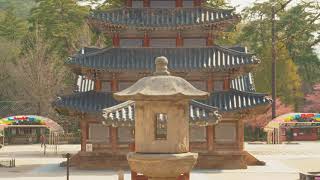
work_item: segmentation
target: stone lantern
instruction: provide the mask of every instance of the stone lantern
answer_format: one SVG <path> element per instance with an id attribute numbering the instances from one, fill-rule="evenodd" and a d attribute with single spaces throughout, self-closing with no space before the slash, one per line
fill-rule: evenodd
<path id="1" fill-rule="evenodd" d="M 120 101 L 131 100 L 135 101 L 135 152 L 131 152 L 127 156 L 130 168 L 135 172 L 142 173 L 152 180 L 175 180 L 183 173 L 189 173 L 197 161 L 198 153 L 189 153 L 189 104 L 191 99 L 204 99 L 209 97 L 208 93 L 197 89 L 188 82 L 182 78 L 170 75 L 167 68 L 168 61 L 166 57 L 158 57 L 155 62 L 156 64 L 156 71 L 152 76 L 146 77 L 141 79 L 130 87 L 120 92 L 114 94 L 115 98 Z"/>

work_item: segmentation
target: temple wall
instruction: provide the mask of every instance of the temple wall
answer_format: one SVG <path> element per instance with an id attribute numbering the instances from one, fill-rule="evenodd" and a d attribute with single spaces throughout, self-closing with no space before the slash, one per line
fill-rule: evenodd
<path id="1" fill-rule="evenodd" d="M 152 38 L 151 36 L 150 43 L 150 47 L 164 48 L 171 47 L 176 47 L 176 39 L 174 38 L 165 38 L 167 37 L 159 38 Z M 183 39 L 183 46 L 181 47 L 203 47 L 207 46 L 206 43 L 206 39 L 204 38 L 186 38 L 182 37 Z M 143 47 L 143 38 L 139 39 L 120 39 L 120 47 L 125 48 Z"/>
<path id="2" fill-rule="evenodd" d="M 192 126 L 189 128 L 190 136 L 190 142 L 204 142 L 208 141 L 206 139 L 206 127 L 204 126 L 200 127 L 196 126 Z"/>
<path id="3" fill-rule="evenodd" d="M 219 123 L 215 128 L 215 140 L 217 143 L 228 144 L 236 143 L 237 139 L 237 130 L 236 123 L 232 123 L 226 122 L 228 123 Z"/>
<path id="4" fill-rule="evenodd" d="M 143 7 L 143 1 L 137 1 L 133 0 L 132 3 L 132 7 L 135 8 L 139 8 Z"/>
<path id="5" fill-rule="evenodd" d="M 150 0 L 150 7 L 153 8 L 174 8 L 176 6 L 175 1 L 166 1 L 154 0 Z M 132 7 L 138 8 L 139 6 L 139 8 L 143 7 L 143 2 L 142 0 L 140 1 L 133 0 L 132 3 Z M 183 7 L 194 7 L 193 2 L 192 0 L 184 0 L 183 3 Z"/>
<path id="6" fill-rule="evenodd" d="M 163 1 L 155 0 L 151 0 L 150 3 L 151 8 L 175 8 L 175 1 Z"/>
<path id="7" fill-rule="evenodd" d="M 213 127 L 214 130 L 213 133 L 208 133 L 208 128 L 204 127 L 190 126 L 189 130 L 190 138 L 190 148 L 194 151 L 208 152 L 228 150 L 242 151 L 243 147 L 243 129 L 241 129 L 241 123 L 235 120 L 231 121 L 222 120 L 219 124 Z M 87 129 L 88 134 L 82 133 L 82 137 L 86 139 L 85 143 L 83 147 L 87 146 L 85 144 L 93 144 L 93 151 L 101 151 L 105 150 L 110 151 L 112 150 L 112 138 L 116 139 L 115 140 L 118 148 L 122 147 L 125 151 L 129 151 L 129 144 L 134 141 L 134 133 L 132 127 L 119 127 L 116 129 L 118 137 L 114 138 L 109 127 L 98 123 L 94 123 L 90 122 L 92 123 L 87 123 L 88 128 Z M 212 145 L 208 145 L 208 144 L 209 139 L 213 139 Z M 209 149 L 209 146 L 212 146 L 212 150 Z"/>
<path id="8" fill-rule="evenodd" d="M 190 142 L 189 147 L 191 152 L 199 152 L 199 158 L 196 168 L 216 168 L 233 169 L 246 168 L 247 166 L 245 160 L 246 156 L 243 150 L 243 133 L 240 132 L 243 131 L 240 118 L 237 121 L 237 115 L 230 116 L 225 115 L 221 122 L 216 126 L 204 127 L 200 127 L 190 126 L 189 130 L 190 138 Z M 93 148 L 92 152 L 85 151 L 81 153 L 80 160 L 81 164 L 75 164 L 79 167 L 85 169 L 110 168 L 118 168 L 113 166 L 116 164 L 123 168 L 128 167 L 126 159 L 126 154 L 131 151 L 130 144 L 133 143 L 133 131 L 132 127 L 123 127 L 113 128 L 112 132 L 111 128 L 103 125 L 88 121 L 88 139 L 85 143 L 92 143 Z M 99 142 L 102 138 L 103 136 L 105 140 Z M 110 137 L 116 135 L 116 138 Z M 178 124 L 176 127 L 180 127 Z M 117 142 L 111 142 L 115 140 Z"/>
<path id="9" fill-rule="evenodd" d="M 120 42 L 120 47 L 127 48 L 138 47 L 142 47 L 143 45 L 143 40 L 141 39 L 121 39 Z"/>
<path id="10" fill-rule="evenodd" d="M 150 47 L 163 48 L 172 47 L 176 47 L 176 39 L 151 39 L 150 42 Z"/>
<path id="11" fill-rule="evenodd" d="M 185 38 L 184 41 L 184 47 L 205 47 L 206 45 L 206 39 L 202 38 L 203 39 L 198 38 L 188 39 L 190 38 Z"/>
<path id="12" fill-rule="evenodd" d="M 110 141 L 110 136 L 109 127 L 105 126 L 101 124 L 95 123 L 90 123 L 88 129 L 89 127 L 88 141 L 86 142 L 93 143 L 108 144 Z"/>

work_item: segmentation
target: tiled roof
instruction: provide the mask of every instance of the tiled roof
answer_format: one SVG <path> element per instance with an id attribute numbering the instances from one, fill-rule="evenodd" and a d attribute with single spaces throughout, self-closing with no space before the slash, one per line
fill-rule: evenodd
<path id="1" fill-rule="evenodd" d="M 226 10 L 198 7 L 200 8 L 123 8 L 104 11 L 96 11 L 91 14 L 91 19 L 95 20 L 104 25 L 104 27 L 116 28 L 123 27 L 127 28 L 146 29 L 157 29 L 161 28 L 170 29 L 182 29 L 187 27 L 202 26 L 206 26 L 215 25 L 222 22 L 230 21 L 231 20 L 233 24 L 235 21 L 239 20 L 239 16 L 235 14 L 233 9 Z"/>
<path id="2" fill-rule="evenodd" d="M 253 79 L 252 73 L 248 73 L 237 77 L 231 81 L 230 88 L 240 91 L 251 92 L 255 92 L 254 77 Z"/>
<path id="3" fill-rule="evenodd" d="M 232 90 L 226 91 L 216 92 L 212 93 L 208 100 L 202 101 L 203 105 L 203 109 L 206 103 L 209 106 L 217 107 L 219 111 L 232 111 L 245 109 L 250 108 L 261 105 L 269 105 L 272 101 L 271 99 L 267 98 L 265 94 L 256 93 L 252 92 L 244 92 L 231 89 Z M 120 104 L 113 97 L 112 93 L 97 92 L 93 91 L 79 93 L 68 96 L 60 97 L 54 102 L 55 108 L 60 109 L 64 109 L 76 111 L 80 112 L 99 113 L 104 109 Z M 196 109 L 193 113 L 197 113 Z M 196 105 L 194 101 L 193 105 Z M 197 104 L 198 106 L 201 104 Z"/>
<path id="4" fill-rule="evenodd" d="M 135 115 L 135 105 L 134 101 L 128 101 L 123 103 L 122 103 L 112 107 L 104 109 L 103 111 L 103 115 L 105 119 L 105 124 L 115 126 L 134 126 L 135 118 L 134 113 Z M 190 104 L 189 119 L 189 124 L 191 125 L 204 126 L 210 125 L 217 124 L 220 119 L 221 119 L 221 115 L 218 114 L 218 112 L 217 108 L 212 107 L 193 100 Z"/>
<path id="5" fill-rule="evenodd" d="M 55 108 L 60 109 L 66 109 L 79 112 L 92 113 L 96 113 L 101 112 L 102 109 L 113 106 L 119 104 L 113 97 L 112 93 L 99 92 L 93 91 L 90 91 L 86 92 L 76 93 L 71 95 L 59 97 L 58 98 L 53 104 Z"/>
<path id="6" fill-rule="evenodd" d="M 153 71 L 155 67 L 154 62 L 155 57 L 166 56 L 169 60 L 168 68 L 172 71 L 179 71 L 202 70 L 220 71 L 223 70 L 237 68 L 239 67 L 257 64 L 260 62 L 254 55 L 218 46 L 211 46 L 213 47 L 191 48 L 113 48 L 103 49 L 90 53 L 78 54 L 68 59 L 66 63 L 79 68 L 83 67 L 107 71 L 113 72 L 126 71 L 130 70 L 135 71 Z"/>
<path id="7" fill-rule="evenodd" d="M 212 93 L 208 100 L 204 101 L 205 104 L 216 107 L 221 111 L 228 111 L 226 112 L 232 111 L 241 110 L 261 105 L 266 105 L 271 104 L 272 100 L 270 98 L 266 97 L 266 94 L 251 92 L 245 92 L 232 89 L 228 90 L 230 91 L 226 91 L 216 92 Z"/>

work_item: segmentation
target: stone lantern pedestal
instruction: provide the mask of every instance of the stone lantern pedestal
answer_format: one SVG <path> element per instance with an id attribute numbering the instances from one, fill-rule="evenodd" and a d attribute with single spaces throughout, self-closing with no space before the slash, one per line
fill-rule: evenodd
<path id="1" fill-rule="evenodd" d="M 120 101 L 131 100 L 135 101 L 135 152 L 129 153 L 127 157 L 130 166 L 133 171 L 143 174 L 152 180 L 176 180 L 181 174 L 190 172 L 197 160 L 198 154 L 189 152 L 189 104 L 191 99 L 203 99 L 209 97 L 208 93 L 197 89 L 185 80 L 179 77 L 171 76 L 167 69 L 168 60 L 164 57 L 160 57 L 156 59 L 156 71 L 153 76 L 143 78 L 130 87 L 120 92 L 114 94 L 115 98 Z"/>
<path id="2" fill-rule="evenodd" d="M 149 177 L 150 180 L 175 180 L 184 172 L 190 172 L 193 167 L 196 163 L 198 157 L 198 153 L 193 153 L 167 154 L 149 154 L 137 153 L 133 152 L 126 155 L 131 169 L 136 172 L 140 172 Z"/>

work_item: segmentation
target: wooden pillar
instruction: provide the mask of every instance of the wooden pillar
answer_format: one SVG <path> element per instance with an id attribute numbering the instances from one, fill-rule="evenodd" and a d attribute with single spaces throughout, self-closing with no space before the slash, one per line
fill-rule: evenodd
<path id="1" fill-rule="evenodd" d="M 206 42 L 207 46 L 213 46 L 214 44 L 214 38 L 212 33 L 208 33 L 207 40 L 207 44 Z"/>
<path id="2" fill-rule="evenodd" d="M 150 0 L 143 0 L 143 7 L 150 7 Z"/>
<path id="3" fill-rule="evenodd" d="M 237 133 L 238 139 L 237 137 L 238 142 L 238 146 L 240 151 L 243 151 L 244 147 L 244 124 L 242 119 L 240 119 L 239 121 L 238 119 L 237 126 Z"/>
<path id="4" fill-rule="evenodd" d="M 148 32 L 145 32 L 144 35 L 143 43 L 143 47 L 150 47 L 150 38 Z"/>
<path id="5" fill-rule="evenodd" d="M 110 126 L 110 138 L 112 153 L 116 153 L 118 150 L 118 141 L 117 143 L 118 139 L 118 129 L 119 128 L 115 127 Z"/>
<path id="6" fill-rule="evenodd" d="M 132 0 L 127 0 L 126 3 L 127 8 L 128 7 L 132 7 Z"/>
<path id="7" fill-rule="evenodd" d="M 137 180 L 137 173 L 132 171 L 131 172 L 131 180 Z"/>
<path id="8" fill-rule="evenodd" d="M 183 45 L 183 39 L 180 32 L 178 32 L 176 36 L 176 47 L 182 47 Z"/>
<path id="9" fill-rule="evenodd" d="M 176 0 L 176 7 L 178 8 L 179 7 L 183 7 L 183 0 Z"/>
<path id="10" fill-rule="evenodd" d="M 86 120 L 85 119 L 81 119 L 80 123 L 81 133 L 81 151 L 84 152 L 86 151 L 86 145 L 88 137 L 88 124 Z"/>
<path id="11" fill-rule="evenodd" d="M 113 92 L 117 92 L 118 90 L 118 80 L 116 79 L 116 75 L 115 74 L 111 75 L 113 76 L 111 82 L 111 91 Z"/>
<path id="12" fill-rule="evenodd" d="M 95 82 L 95 91 L 99 92 L 99 90 L 100 92 L 102 88 L 102 84 L 100 79 L 96 79 Z"/>
<path id="13" fill-rule="evenodd" d="M 214 149 L 214 126 L 212 125 L 208 125 L 210 126 L 206 126 L 207 138 L 206 136 L 207 140 L 207 148 L 208 152 L 212 152 Z"/>
<path id="14" fill-rule="evenodd" d="M 230 88 L 230 79 L 227 77 L 224 79 L 223 90 L 229 90 Z"/>
<path id="15" fill-rule="evenodd" d="M 207 82 L 207 90 L 209 93 L 213 92 L 214 88 L 213 90 L 214 87 L 214 84 L 213 79 L 211 75 L 209 75 Z"/>
<path id="16" fill-rule="evenodd" d="M 118 33 L 114 33 L 112 38 L 113 46 L 114 47 L 120 47 L 120 34 Z"/>
<path id="17" fill-rule="evenodd" d="M 135 142 L 130 142 L 129 145 L 129 151 L 131 152 L 135 152 Z"/>
<path id="18" fill-rule="evenodd" d="M 190 173 L 191 172 L 187 173 L 184 174 L 185 180 L 189 180 L 190 178 Z"/>
<path id="19" fill-rule="evenodd" d="M 194 7 L 197 7 L 201 6 L 201 0 L 193 0 Z"/>

